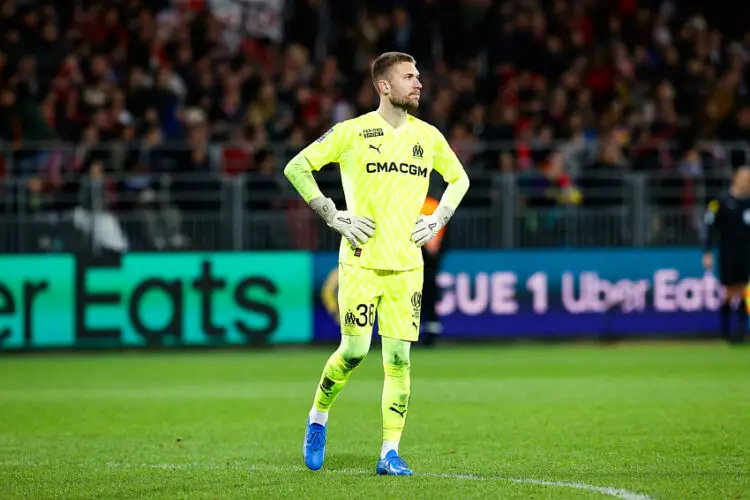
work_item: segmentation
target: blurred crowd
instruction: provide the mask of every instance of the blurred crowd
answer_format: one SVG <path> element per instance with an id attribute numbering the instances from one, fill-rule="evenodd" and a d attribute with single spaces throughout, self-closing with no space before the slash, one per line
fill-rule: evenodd
<path id="1" fill-rule="evenodd" d="M 38 212 L 79 208 L 97 198 L 105 211 L 137 213 L 152 247 L 183 246 L 181 213 L 219 210 L 226 194 L 225 180 L 241 173 L 249 175 L 241 201 L 248 211 L 276 210 L 288 205 L 279 172 L 286 160 L 334 123 L 373 109 L 379 100 L 368 74 L 371 59 L 384 50 L 406 51 L 415 55 L 424 86 L 420 115 L 443 132 L 473 177 L 499 172 L 516 173 L 521 201 L 532 206 L 568 205 L 615 206 L 622 203 L 629 171 L 648 173 L 654 185 L 670 189 L 652 197 L 656 204 L 679 208 L 696 202 L 691 187 L 708 176 L 718 186 L 732 168 L 745 162 L 750 130 L 750 33 L 742 25 L 750 3 L 728 0 L 710 5 L 698 0 L 439 0 L 287 0 L 280 15 L 282 38 L 247 32 L 216 12 L 217 0 L 79 0 L 72 2 L 0 0 L 0 177 L 13 185 L 13 196 L 5 196 L 0 210 Z"/>

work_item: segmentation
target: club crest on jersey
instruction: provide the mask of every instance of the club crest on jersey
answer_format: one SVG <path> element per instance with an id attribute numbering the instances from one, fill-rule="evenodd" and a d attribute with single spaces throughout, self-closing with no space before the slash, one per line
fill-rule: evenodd
<path id="1" fill-rule="evenodd" d="M 322 135 L 315 141 L 318 143 L 320 143 L 324 141 L 324 139 L 332 133 L 334 129 L 334 127 L 332 127 Z"/>
<path id="2" fill-rule="evenodd" d="M 345 315 L 344 318 L 344 322 L 345 326 L 354 326 L 356 323 L 356 319 L 354 314 L 352 311 L 348 311 Z"/>
<path id="3" fill-rule="evenodd" d="M 416 290 L 411 297 L 411 303 L 413 311 L 413 317 L 418 318 L 420 317 L 422 301 L 422 293 Z"/>
<path id="4" fill-rule="evenodd" d="M 413 154 L 414 159 L 422 159 L 423 157 L 424 151 L 422 147 L 418 142 L 417 144 L 415 144 L 412 150 Z"/>
<path id="5" fill-rule="evenodd" d="M 371 128 L 369 129 L 363 129 L 360 135 L 364 138 L 369 138 L 380 137 L 384 135 L 383 129 L 381 128 Z"/>

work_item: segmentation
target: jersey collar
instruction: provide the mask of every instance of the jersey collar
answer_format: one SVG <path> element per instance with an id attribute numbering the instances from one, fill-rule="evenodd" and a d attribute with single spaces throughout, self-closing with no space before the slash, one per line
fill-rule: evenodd
<path id="1" fill-rule="evenodd" d="M 384 125 L 389 130 L 395 133 L 399 133 L 411 122 L 412 116 L 407 113 L 407 119 L 404 124 L 397 128 L 393 127 L 390 123 L 386 121 L 384 117 L 376 110 L 372 112 Z"/>

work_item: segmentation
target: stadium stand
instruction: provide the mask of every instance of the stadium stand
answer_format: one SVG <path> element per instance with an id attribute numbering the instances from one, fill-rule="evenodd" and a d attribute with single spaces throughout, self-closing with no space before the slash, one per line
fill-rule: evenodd
<path id="1" fill-rule="evenodd" d="M 415 55 L 425 83 L 421 116 L 442 129 L 474 180 L 465 211 L 453 222 L 448 244 L 459 247 L 678 245 L 695 243 L 700 233 L 700 215 L 705 200 L 724 185 L 731 169 L 749 161 L 750 103 L 748 99 L 750 34 L 740 22 L 750 10 L 748 3 L 657 0 L 508 0 L 388 0 L 353 2 L 345 0 L 292 0 L 278 10 L 258 11 L 252 2 L 142 0 L 55 2 L 4 0 L 0 12 L 0 180 L 0 251 L 11 252 L 106 249 L 110 251 L 195 248 L 216 249 L 334 248 L 336 241 L 300 204 L 279 173 L 285 162 L 334 123 L 374 108 L 378 99 L 369 77 L 369 61 L 382 50 L 403 50 Z M 335 169 L 324 169 L 318 178 L 324 190 L 342 202 Z"/>

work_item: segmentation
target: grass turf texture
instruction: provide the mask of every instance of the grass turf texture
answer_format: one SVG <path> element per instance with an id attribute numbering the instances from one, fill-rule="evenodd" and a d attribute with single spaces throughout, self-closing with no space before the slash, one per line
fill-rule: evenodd
<path id="1" fill-rule="evenodd" d="M 678 346 L 615 346 L 440 347 L 433 351 L 414 349 L 412 356 L 412 400 L 401 450 L 417 475 L 411 478 L 385 478 L 374 475 L 381 437 L 382 365 L 377 347 L 355 373 L 330 413 L 326 464 L 321 472 L 306 471 L 301 455 L 304 424 L 319 374 L 330 349 L 279 350 L 262 352 L 223 352 L 0 357 L 0 498 L 525 498 L 607 498 L 606 494 L 560 486 L 510 482 L 501 478 L 536 479 L 625 489 L 658 498 L 750 498 L 750 350 L 714 344 Z"/>

